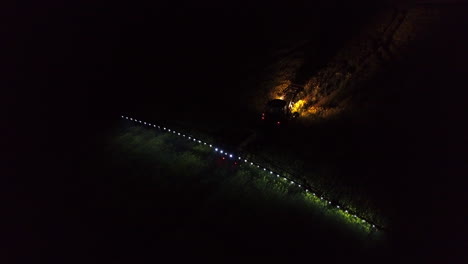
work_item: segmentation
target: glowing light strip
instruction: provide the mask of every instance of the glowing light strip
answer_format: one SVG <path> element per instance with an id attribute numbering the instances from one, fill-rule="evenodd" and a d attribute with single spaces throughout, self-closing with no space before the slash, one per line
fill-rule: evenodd
<path id="1" fill-rule="evenodd" d="M 168 132 L 172 132 L 172 134 L 188 138 L 188 140 L 200 144 L 207 145 L 215 150 L 213 151 L 222 155 L 228 156 L 235 159 L 236 156 L 233 154 L 229 154 L 221 149 L 201 140 L 195 138 L 165 127 L 162 127 L 163 132 L 167 130 Z M 322 196 L 317 196 L 315 192 L 311 193 L 308 188 L 297 183 L 293 180 L 276 173 L 268 169 L 269 175 L 284 180 L 286 183 L 288 182 L 292 185 L 299 187 L 307 193 L 313 195 L 314 197 L 323 201 L 330 206 L 333 203 Z M 351 216 L 363 223 L 367 223 L 373 228 L 377 230 L 384 229 L 381 227 L 379 227 L 363 218 L 358 216 L 354 213 L 352 213 L 347 209 L 339 205 L 333 206 L 342 213 L 346 215 Z M 152 127 L 157 127 L 160 131 L 162 126 L 145 122 L 129 117 L 121 115 L 121 118 Z M 266 171 L 267 169 L 253 162 L 250 162 L 250 165 L 263 170 L 260 171 Z M 241 156 L 237 156 L 239 160 L 243 161 Z M 247 159 L 243 159 L 245 163 L 249 163 Z"/>

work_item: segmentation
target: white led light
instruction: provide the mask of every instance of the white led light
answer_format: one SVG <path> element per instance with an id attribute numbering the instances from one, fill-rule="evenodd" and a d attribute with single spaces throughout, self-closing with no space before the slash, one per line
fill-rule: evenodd
<path id="1" fill-rule="evenodd" d="M 239 160 L 241 160 L 241 157 L 238 157 Z"/>
<path id="2" fill-rule="evenodd" d="M 223 150 L 220 150 L 220 153 L 223 153 Z"/>
<path id="3" fill-rule="evenodd" d="M 348 213 L 348 210 L 345 210 L 346 213 Z"/>
<path id="4" fill-rule="evenodd" d="M 177 134 L 180 136 L 180 133 Z"/>
<path id="5" fill-rule="evenodd" d="M 252 161 L 251 163 L 250 161 L 250 165 L 253 165 Z"/>
<path id="6" fill-rule="evenodd" d="M 218 151 L 218 148 L 215 148 L 215 151 Z"/>
<path id="7" fill-rule="evenodd" d="M 375 228 L 375 225 L 373 223 L 372 227 Z"/>
<path id="8" fill-rule="evenodd" d="M 339 208 L 341 207 L 337 205 L 336 207 Z"/>
<path id="9" fill-rule="evenodd" d="M 308 188 L 307 190 L 306 188 L 306 192 L 309 192 Z"/>
<path id="10" fill-rule="evenodd" d="M 267 168 L 263 168 L 264 172 L 266 169 Z"/>
<path id="11" fill-rule="evenodd" d="M 172 132 L 170 131 L 172 130 L 168 129 L 169 132 Z"/>
<path id="12" fill-rule="evenodd" d="M 209 146 L 210 147 L 212 147 L 211 143 Z"/>
<path id="13" fill-rule="evenodd" d="M 364 218 L 362 221 L 363 222 L 365 222 Z"/>
<path id="14" fill-rule="evenodd" d="M 207 145 L 205 141 L 203 144 L 206 145 Z"/>
<path id="15" fill-rule="evenodd" d="M 231 153 L 229 156 L 231 159 L 233 157 Z"/>
<path id="16" fill-rule="evenodd" d="M 156 127 L 156 125 L 152 125 L 155 127 Z"/>
<path id="17" fill-rule="evenodd" d="M 280 175 L 278 174 L 275 176 L 280 177 Z"/>
<path id="18" fill-rule="evenodd" d="M 139 122 L 142 123 L 141 119 Z"/>
<path id="19" fill-rule="evenodd" d="M 273 174 L 272 170 L 271 172 L 270 170 L 270 174 Z"/>
<path id="20" fill-rule="evenodd" d="M 286 181 L 288 179 L 284 178 L 282 178 Z"/>
<path id="21" fill-rule="evenodd" d="M 289 183 L 294 184 L 294 182 L 292 181 Z"/>
<path id="22" fill-rule="evenodd" d="M 224 153 L 227 157 L 228 153 L 227 152 Z"/>
<path id="23" fill-rule="evenodd" d="M 191 139 L 191 137 L 188 137 L 188 139 Z"/>
<path id="24" fill-rule="evenodd" d="M 146 125 L 146 122 L 143 123 Z"/>
<path id="25" fill-rule="evenodd" d="M 131 118 L 129 119 L 133 121 L 133 118 Z"/>
<path id="26" fill-rule="evenodd" d="M 259 168 L 259 165 L 257 165 L 257 168 Z"/>
<path id="27" fill-rule="evenodd" d="M 298 186 L 301 187 L 300 183 Z"/>
<path id="28" fill-rule="evenodd" d="M 121 118 L 124 118 L 124 116 L 121 116 Z"/>
<path id="29" fill-rule="evenodd" d="M 247 162 L 246 158 L 244 161 L 245 162 Z M 251 164 L 253 164 L 252 162 Z"/>
<path id="30" fill-rule="evenodd" d="M 197 142 L 202 143 L 200 140 Z"/>
<path id="31" fill-rule="evenodd" d="M 329 204 L 331 204 L 331 201 L 328 201 Z"/>

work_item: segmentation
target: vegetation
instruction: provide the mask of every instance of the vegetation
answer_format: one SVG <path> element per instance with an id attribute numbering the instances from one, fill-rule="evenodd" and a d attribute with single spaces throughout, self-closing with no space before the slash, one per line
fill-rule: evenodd
<path id="1" fill-rule="evenodd" d="M 210 192 L 214 192 L 215 197 L 228 194 L 250 199 L 255 202 L 260 195 L 267 201 L 277 202 L 284 199 L 298 208 L 306 208 L 314 210 L 323 210 L 327 212 L 328 217 L 338 217 L 348 223 L 358 224 L 353 228 L 358 228 L 367 233 L 375 231 L 369 224 L 355 217 L 346 210 L 331 205 L 317 195 L 299 188 L 287 179 L 273 175 L 267 171 L 263 171 L 249 164 L 213 156 L 210 146 L 188 142 L 179 136 L 175 136 L 169 133 L 160 134 L 150 130 L 145 131 L 138 127 L 131 127 L 124 133 L 116 137 L 116 144 L 131 153 L 140 155 L 146 153 L 148 158 L 153 159 L 168 170 L 170 174 L 177 175 L 181 185 L 186 180 L 198 176 L 200 181 L 210 183 Z M 214 159 L 222 162 L 214 167 L 210 161 Z M 242 190 L 242 193 L 231 193 L 235 189 Z"/>

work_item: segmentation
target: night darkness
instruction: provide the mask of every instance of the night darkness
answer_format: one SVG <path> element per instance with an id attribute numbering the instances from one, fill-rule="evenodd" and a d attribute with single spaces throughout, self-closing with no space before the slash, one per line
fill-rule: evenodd
<path id="1" fill-rule="evenodd" d="M 464 133 L 466 101 L 463 95 L 468 74 L 467 4 L 462 1 L 421 3 L 393 1 L 378 4 L 365 0 L 345 4 L 335 1 L 316 1 L 301 5 L 285 4 L 159 3 L 53 3 L 24 7 L 12 5 L 2 11 L 2 108 L 5 122 L 2 127 L 2 174 L 1 191 L 4 204 L 1 238 L 2 263 L 136 263 L 148 261 L 215 259 L 220 262 L 243 260 L 326 261 L 461 263 L 466 259 L 466 184 L 462 184 L 467 163 L 462 153 L 468 142 Z M 238 146 L 244 131 L 255 131 L 257 136 L 247 149 L 256 153 L 291 153 L 322 184 L 341 198 L 351 197 L 383 218 L 388 228 L 382 238 L 363 237 L 316 212 L 305 211 L 291 199 L 257 198 L 255 188 L 250 191 L 218 179 L 232 172 L 221 162 L 202 161 L 210 165 L 193 174 L 176 168 L 185 166 L 179 157 L 167 158 L 157 153 L 173 151 L 167 146 L 152 150 L 143 146 L 153 144 L 147 130 L 132 130 L 133 126 L 118 119 L 123 114 L 207 134 L 229 146 Z M 379 72 L 337 97 L 330 106 L 349 105 L 339 117 L 305 126 L 301 118 L 276 132 L 258 126 L 258 107 L 268 100 L 269 84 L 285 76 L 290 66 L 273 68 L 272 65 L 294 65 L 295 59 L 305 61 L 296 73 L 296 80 L 305 80 L 320 73 L 343 50 L 351 54 L 350 41 L 364 38 L 361 32 L 388 10 L 429 10 L 430 16 L 411 20 L 411 11 L 407 11 L 408 35 L 416 38 L 397 57 L 379 57 Z M 288 57 L 279 51 L 298 46 L 299 53 Z M 417 34 L 414 24 L 431 27 L 425 34 Z M 132 133 L 139 135 L 141 142 L 127 138 Z M 174 145 L 181 154 L 184 146 Z"/>

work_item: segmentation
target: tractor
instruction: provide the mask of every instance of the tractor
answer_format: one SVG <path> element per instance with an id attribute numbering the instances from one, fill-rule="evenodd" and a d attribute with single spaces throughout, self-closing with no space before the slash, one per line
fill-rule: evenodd
<path id="1" fill-rule="evenodd" d="M 261 119 L 264 123 L 273 124 L 279 126 L 284 123 L 290 120 L 297 118 L 300 114 L 297 112 L 293 112 L 293 107 L 295 100 L 297 96 L 304 88 L 303 86 L 296 84 L 292 84 L 282 91 L 283 96 L 279 98 L 268 101 L 262 114 Z"/>

